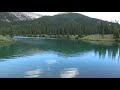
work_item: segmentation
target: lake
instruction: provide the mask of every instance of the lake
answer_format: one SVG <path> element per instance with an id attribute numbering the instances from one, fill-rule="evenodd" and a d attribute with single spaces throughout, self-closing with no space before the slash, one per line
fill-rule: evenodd
<path id="1" fill-rule="evenodd" d="M 106 42 L 102 43 L 96 42 L 89 42 L 74 40 L 64 40 L 58 39 L 30 38 L 17 38 L 17 42 L 10 44 L 1 44 L 0 47 L 0 78 L 116 78 L 120 77 L 120 44 L 118 43 L 114 43 Z"/>

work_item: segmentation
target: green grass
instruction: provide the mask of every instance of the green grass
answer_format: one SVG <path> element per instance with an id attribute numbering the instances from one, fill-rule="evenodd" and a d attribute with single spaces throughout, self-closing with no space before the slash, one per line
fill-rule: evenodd
<path id="1" fill-rule="evenodd" d="M 0 43 L 14 42 L 13 41 L 15 40 L 13 39 L 8 36 L 4 36 L 0 35 Z"/>
<path id="2" fill-rule="evenodd" d="M 75 39 L 89 41 L 104 41 L 102 42 L 107 41 L 113 42 L 116 41 L 120 41 L 120 39 L 115 39 L 113 35 L 114 34 L 106 34 L 102 37 L 103 36 L 99 34 L 96 34 L 92 35 L 86 35 L 88 36 L 82 35 L 82 38 L 78 37 L 78 35 L 69 35 L 69 39 Z M 67 35 L 58 35 L 60 36 L 54 35 L 43 35 L 43 37 L 45 37 L 49 39 L 57 39 L 58 38 L 63 39 L 67 39 Z"/>
<path id="3" fill-rule="evenodd" d="M 115 37 L 111 34 L 105 34 L 103 38 L 101 35 L 95 34 L 93 35 L 89 35 L 79 39 L 83 40 L 94 41 L 115 41 L 117 40 L 113 38 Z"/>

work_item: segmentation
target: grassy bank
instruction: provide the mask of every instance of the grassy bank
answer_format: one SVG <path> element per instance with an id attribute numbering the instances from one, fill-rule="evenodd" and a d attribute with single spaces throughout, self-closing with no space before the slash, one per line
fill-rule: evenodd
<path id="1" fill-rule="evenodd" d="M 116 38 L 112 35 L 114 34 L 106 34 L 102 37 L 103 36 L 99 34 L 95 34 L 93 35 L 86 35 L 88 36 L 83 35 L 82 38 L 79 38 L 78 35 L 68 35 L 70 36 L 64 35 L 58 35 L 60 36 L 56 35 L 41 35 L 40 37 L 44 37 L 48 39 L 71 39 L 75 40 L 75 39 L 79 40 L 92 41 L 101 41 L 105 42 L 103 41 L 111 42 L 120 41 L 120 37 L 119 39 L 114 39 Z M 35 37 L 34 35 L 33 37 Z M 40 36 L 36 36 L 38 37 Z M 30 35 L 30 37 L 31 37 L 31 36 Z"/>
<path id="2" fill-rule="evenodd" d="M 111 34 L 106 34 L 102 37 L 101 35 L 96 34 L 94 35 L 89 35 L 79 39 L 83 40 L 94 41 L 109 41 L 113 42 L 116 41 L 120 41 L 120 39 L 115 39 L 113 35 Z"/>
<path id="3" fill-rule="evenodd" d="M 69 35 L 69 39 L 75 39 L 89 41 L 104 41 L 102 42 L 107 41 L 112 42 L 116 41 L 120 41 L 120 39 L 115 39 L 113 35 L 111 34 L 105 34 L 102 38 L 102 35 L 94 34 L 95 35 L 90 35 L 84 36 L 84 34 L 82 38 L 77 37 L 79 36 L 77 35 Z M 63 35 L 56 36 L 54 35 L 48 36 L 47 35 L 44 37 L 49 38 L 58 38 L 67 39 L 67 35 L 61 36 Z"/>
<path id="4" fill-rule="evenodd" d="M 3 43 L 7 43 L 15 41 L 15 40 L 11 38 L 8 36 L 4 36 L 0 35 L 0 44 Z"/>

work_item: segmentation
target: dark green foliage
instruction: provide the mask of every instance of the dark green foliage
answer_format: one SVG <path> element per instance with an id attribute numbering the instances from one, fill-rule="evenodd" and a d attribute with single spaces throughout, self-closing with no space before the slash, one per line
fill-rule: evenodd
<path id="1" fill-rule="evenodd" d="M 12 39 L 14 35 L 13 31 L 13 27 L 11 26 L 10 26 L 9 34 Z"/>
<path id="2" fill-rule="evenodd" d="M 61 14 L 53 16 L 44 16 L 40 18 L 33 20 L 24 21 L 8 22 L 4 22 L 0 21 L 0 34 L 5 35 L 10 35 L 11 37 L 11 38 L 15 35 L 33 36 L 35 37 L 38 36 L 43 36 L 47 35 L 50 36 L 54 35 L 54 37 L 59 37 L 67 35 L 67 37 L 68 39 L 70 35 L 78 35 L 79 39 L 80 38 L 87 35 L 94 34 L 101 34 L 104 38 L 104 34 L 112 34 L 113 32 L 116 33 L 119 31 L 119 25 L 118 23 L 115 23 L 104 21 L 97 19 L 91 18 L 80 14 L 74 13 L 68 13 L 66 14 Z M 118 31 L 114 31 L 114 30 L 118 30 Z M 115 33 L 114 35 L 116 35 Z"/>
<path id="3" fill-rule="evenodd" d="M 105 28 L 105 27 L 102 21 L 101 23 L 100 21 L 99 32 L 102 36 L 103 38 L 104 36 L 105 30 L 104 32 Z"/>
<path id="4" fill-rule="evenodd" d="M 120 35 L 120 27 L 117 21 L 116 24 L 113 29 L 113 34 L 116 40 L 117 39 L 120 37 L 119 33 Z"/>
<path id="5" fill-rule="evenodd" d="M 114 38 L 119 38 L 119 30 L 114 30 L 113 35 L 116 37 Z"/>

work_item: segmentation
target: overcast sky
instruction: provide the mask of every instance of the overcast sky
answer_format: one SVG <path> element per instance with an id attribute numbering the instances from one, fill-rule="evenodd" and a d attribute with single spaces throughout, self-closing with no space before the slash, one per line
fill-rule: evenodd
<path id="1" fill-rule="evenodd" d="M 78 13 L 88 16 L 95 18 L 96 18 L 109 21 L 115 21 L 115 20 L 119 21 L 120 24 L 120 12 L 75 12 Z M 49 16 L 55 15 L 59 13 L 62 13 L 60 12 L 34 12 L 36 13 L 40 13 L 42 15 L 51 15 Z"/>

